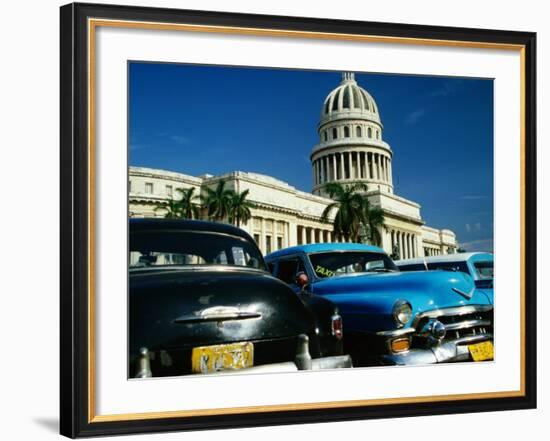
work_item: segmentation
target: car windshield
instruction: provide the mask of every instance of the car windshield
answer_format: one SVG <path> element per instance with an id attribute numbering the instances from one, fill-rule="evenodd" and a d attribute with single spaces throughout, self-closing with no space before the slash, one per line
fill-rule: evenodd
<path id="1" fill-rule="evenodd" d="M 474 266 L 480 279 L 493 279 L 494 275 L 494 265 L 493 261 L 477 261 L 479 262 L 474 262 Z"/>
<path id="2" fill-rule="evenodd" d="M 345 251 L 347 252 L 331 252 L 315 253 L 309 254 L 309 258 L 312 264 L 316 276 L 322 278 L 352 274 L 376 272 L 390 272 L 397 271 L 397 268 L 391 259 L 383 253 L 367 252 Z"/>
<path id="3" fill-rule="evenodd" d="M 219 234 L 210 232 L 192 231 L 163 230 L 161 231 L 147 231 L 131 232 L 130 239 L 129 265 L 131 269 L 151 267 L 190 265 L 221 265 L 250 267 L 265 270 L 265 264 L 260 252 L 256 246 L 242 238 L 225 234 Z"/>

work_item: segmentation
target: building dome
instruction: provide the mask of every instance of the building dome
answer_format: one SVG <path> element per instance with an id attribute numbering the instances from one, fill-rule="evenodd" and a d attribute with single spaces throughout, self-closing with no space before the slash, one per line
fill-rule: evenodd
<path id="1" fill-rule="evenodd" d="M 341 118 L 348 118 L 351 116 L 367 119 L 381 125 L 381 121 L 376 103 L 372 96 L 366 90 L 359 86 L 355 80 L 353 73 L 343 73 L 341 84 L 329 93 L 324 102 L 321 114 L 321 120 L 320 125 L 330 120 Z"/>
<path id="2" fill-rule="evenodd" d="M 322 105 L 320 121 L 318 127 L 320 142 L 314 146 L 311 158 L 313 169 L 313 193 L 325 196 L 324 185 L 330 182 L 338 182 L 342 184 L 362 183 L 367 185 L 368 190 L 379 190 L 384 192 L 393 193 L 393 189 L 391 169 L 392 151 L 390 147 L 382 138 L 383 127 L 376 102 L 368 92 L 357 84 L 353 73 L 345 72 L 339 85 L 328 94 Z"/>

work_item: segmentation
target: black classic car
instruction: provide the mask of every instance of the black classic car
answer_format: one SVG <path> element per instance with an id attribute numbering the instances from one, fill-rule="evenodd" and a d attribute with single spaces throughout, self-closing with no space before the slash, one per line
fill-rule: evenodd
<path id="1" fill-rule="evenodd" d="M 342 320 L 334 304 L 328 300 L 294 292 L 284 283 L 270 275 L 260 251 L 253 240 L 245 231 L 227 224 L 200 221 L 165 219 L 130 219 L 129 258 L 129 377 L 134 378 L 227 372 L 279 371 L 351 367 L 351 357 L 342 354 Z"/>

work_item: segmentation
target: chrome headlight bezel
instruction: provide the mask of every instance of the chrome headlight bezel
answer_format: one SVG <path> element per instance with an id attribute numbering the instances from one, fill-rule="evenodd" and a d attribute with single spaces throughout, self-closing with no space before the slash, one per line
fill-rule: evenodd
<path id="1" fill-rule="evenodd" d="M 392 315 L 396 324 L 398 328 L 402 328 L 411 320 L 412 316 L 412 306 L 407 300 L 401 299 L 395 302 L 392 309 Z"/>

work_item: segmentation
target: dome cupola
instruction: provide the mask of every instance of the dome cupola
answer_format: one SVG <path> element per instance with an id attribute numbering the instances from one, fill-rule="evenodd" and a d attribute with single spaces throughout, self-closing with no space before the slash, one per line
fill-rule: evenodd
<path id="1" fill-rule="evenodd" d="M 348 118 L 352 115 L 369 120 L 381 125 L 381 122 L 376 103 L 372 97 L 366 90 L 359 86 L 355 80 L 354 73 L 346 72 L 342 74 L 342 80 L 339 86 L 329 93 L 324 102 L 321 114 L 321 120 L 320 124 L 339 118 Z"/>
<path id="2" fill-rule="evenodd" d="M 322 105 L 320 121 L 318 127 L 320 142 L 314 147 L 311 157 L 313 169 L 313 194 L 326 195 L 323 188 L 326 183 L 337 182 L 344 184 L 363 183 L 367 185 L 368 191 L 377 190 L 393 193 L 391 169 L 392 149 L 382 138 L 383 127 L 377 105 L 373 97 L 356 82 L 354 73 L 344 71 L 340 84 L 328 94 Z"/>

